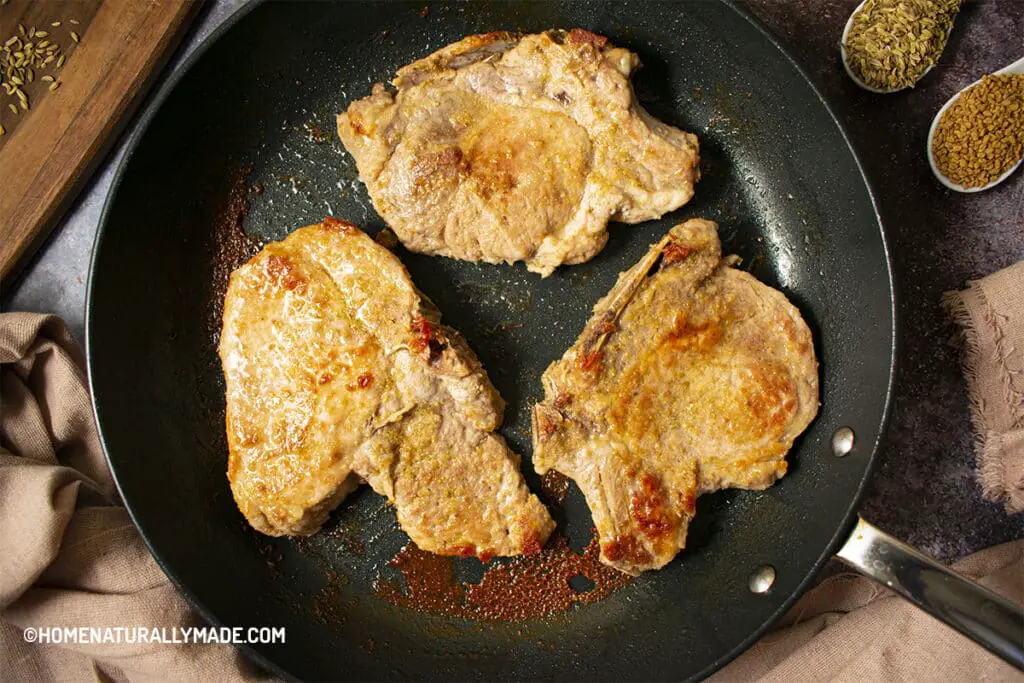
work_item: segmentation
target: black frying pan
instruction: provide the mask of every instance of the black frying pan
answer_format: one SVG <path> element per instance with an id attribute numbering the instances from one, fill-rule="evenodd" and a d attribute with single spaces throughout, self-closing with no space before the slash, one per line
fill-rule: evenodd
<path id="1" fill-rule="evenodd" d="M 439 5 L 415 3 L 268 3 L 244 9 L 217 32 L 160 93 L 119 170 L 96 244 L 90 277 L 87 328 L 90 375 L 103 442 L 125 503 L 161 566 L 208 620 L 230 626 L 285 626 L 288 643 L 248 650 L 275 671 L 303 678 L 686 678 L 710 673 L 750 645 L 795 600 L 848 535 L 887 415 L 894 359 L 894 299 L 885 241 L 869 185 L 841 127 L 806 76 L 778 44 L 746 13 L 722 2 L 656 3 L 504 2 Z M 727 491 L 700 498 L 687 549 L 666 569 L 645 575 L 604 600 L 549 619 L 515 623 L 477 623 L 405 610 L 376 599 L 370 582 L 406 540 L 380 498 L 364 488 L 341 505 L 329 526 L 358 529 L 366 549 L 358 553 L 325 532 L 302 543 L 263 537 L 246 527 L 226 484 L 222 378 L 209 325 L 216 237 L 212 227 L 240 168 L 251 169 L 248 182 L 265 190 L 251 195 L 246 232 L 269 241 L 331 213 L 375 230 L 382 226 L 333 132 L 335 114 L 401 65 L 472 32 L 584 26 L 638 52 L 645 66 L 634 79 L 638 96 L 654 115 L 700 135 L 704 175 L 693 202 L 666 218 L 637 226 L 613 226 L 608 246 L 596 259 L 541 280 L 521 267 L 478 265 L 399 252 L 416 282 L 468 339 L 509 404 L 503 434 L 524 457 L 526 477 L 537 486 L 529 461 L 529 404 L 541 397 L 540 373 L 575 340 L 594 302 L 667 228 L 687 216 L 717 219 L 727 251 L 739 254 L 758 277 L 783 291 L 799 306 L 815 334 L 822 375 L 822 406 L 818 418 L 792 450 L 790 475 L 764 493 Z M 574 544 L 585 542 L 591 522 L 582 497 L 573 489 L 559 520 Z M 832 437 L 842 426 L 854 430 L 852 452 L 835 457 Z M 481 571 L 477 560 L 463 560 L 457 569 L 467 576 Z M 325 618 L 323 587 L 333 585 Z M 320 143 L 311 125 L 328 132 Z"/>

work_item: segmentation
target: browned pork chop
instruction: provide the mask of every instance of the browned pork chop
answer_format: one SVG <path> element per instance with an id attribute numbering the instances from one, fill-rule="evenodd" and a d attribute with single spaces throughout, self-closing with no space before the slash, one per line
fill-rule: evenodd
<path id="1" fill-rule="evenodd" d="M 228 476 L 237 505 L 254 528 L 271 536 L 315 533 L 341 499 L 363 479 L 395 505 L 400 525 L 420 548 L 440 554 L 502 556 L 539 551 L 554 526 L 544 506 L 529 492 L 519 470 L 519 458 L 493 430 L 500 425 L 504 404 L 460 334 L 439 323 L 439 312 L 415 288 L 399 259 L 351 224 L 327 218 L 323 223 L 297 230 L 282 242 L 270 244 L 232 275 L 225 301 L 220 353 L 227 383 Z"/>
<path id="2" fill-rule="evenodd" d="M 734 267 L 736 257 L 723 257 L 715 223 L 692 219 L 672 229 L 639 263 L 621 275 L 615 287 L 595 306 L 594 314 L 574 346 L 544 372 L 545 400 L 533 409 L 534 466 L 542 474 L 553 468 L 574 479 L 584 493 L 600 537 L 602 561 L 630 575 L 664 566 L 683 548 L 698 494 L 728 488 L 765 489 L 786 473 L 785 453 L 818 412 L 818 378 L 811 334 L 796 308 L 780 293 Z"/>
<path id="3" fill-rule="evenodd" d="M 338 119 L 338 135 L 354 158 L 376 208 L 409 250 L 491 263 L 525 261 L 530 270 L 548 276 L 558 265 L 588 261 L 605 246 L 608 220 L 634 223 L 655 218 L 690 201 L 698 174 L 697 137 L 653 119 L 637 102 L 628 77 L 639 64 L 637 56 L 588 31 L 578 29 L 523 36 L 502 32 L 467 37 L 399 70 L 392 89 L 378 83 L 369 97 L 355 102 Z"/>

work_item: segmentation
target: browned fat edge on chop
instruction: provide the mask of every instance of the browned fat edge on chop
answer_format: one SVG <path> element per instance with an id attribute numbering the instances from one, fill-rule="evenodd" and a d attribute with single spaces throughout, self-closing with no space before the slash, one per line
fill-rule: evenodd
<path id="1" fill-rule="evenodd" d="M 399 523 L 419 547 L 430 552 L 484 558 L 536 552 L 555 526 L 543 505 L 528 490 L 519 471 L 520 459 L 494 431 L 501 423 L 504 403 L 460 333 L 440 323 L 440 312 L 414 286 L 402 262 L 351 223 L 327 217 L 322 223 L 296 230 L 283 241 L 269 244 L 231 276 L 224 308 L 220 353 L 227 386 L 228 479 L 237 505 L 253 527 L 269 535 L 308 535 L 318 530 L 334 507 L 354 488 L 364 481 L 394 504 Z"/>
<path id="2" fill-rule="evenodd" d="M 765 489 L 786 473 L 785 457 L 794 440 L 812 422 L 818 408 L 818 372 L 810 331 L 795 307 L 782 294 L 736 268 L 737 257 L 723 257 L 715 223 L 695 218 L 673 228 L 600 300 L 577 342 L 544 373 L 545 400 L 533 408 L 534 466 L 541 475 L 554 469 L 575 480 L 587 499 L 600 539 L 602 561 L 630 575 L 665 566 L 684 546 L 698 495 L 724 488 Z"/>
<path id="3" fill-rule="evenodd" d="M 398 70 L 392 86 L 375 85 L 370 96 L 352 103 L 338 118 L 338 135 L 353 157 L 376 208 L 410 251 L 492 263 L 525 261 L 530 270 L 547 276 L 559 265 L 586 262 L 604 248 L 609 220 L 634 223 L 656 218 L 690 200 L 700 171 L 697 137 L 652 118 L 637 101 L 629 77 L 640 62 L 634 52 L 614 46 L 604 37 L 580 28 L 527 35 L 499 32 L 470 36 Z"/>

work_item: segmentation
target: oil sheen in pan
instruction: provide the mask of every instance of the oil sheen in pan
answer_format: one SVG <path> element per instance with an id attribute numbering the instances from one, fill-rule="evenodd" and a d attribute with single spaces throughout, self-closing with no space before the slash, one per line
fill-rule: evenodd
<path id="1" fill-rule="evenodd" d="M 90 367 L 100 429 L 124 499 L 162 565 L 210 618 L 227 625 L 286 625 L 289 643 L 257 654 L 302 678 L 487 677 L 688 677 L 706 671 L 755 636 L 821 561 L 852 505 L 872 457 L 868 447 L 840 459 L 825 457 L 834 427 L 849 423 L 863 444 L 874 444 L 884 411 L 891 355 L 891 295 L 877 218 L 855 159 L 819 96 L 789 59 L 743 15 L 725 3 L 699 1 L 661 4 L 560 2 L 439 4 L 415 3 L 267 3 L 251 8 L 165 91 L 125 160 L 108 206 L 92 269 L 88 332 Z M 269 241 L 332 213 L 373 229 L 381 227 L 339 143 L 313 130 L 332 131 L 334 114 L 400 65 L 467 34 L 499 28 L 541 30 L 553 26 L 584 26 L 638 52 L 644 65 L 634 82 L 650 113 L 700 136 L 705 173 L 692 203 L 660 222 L 611 228 L 610 245 L 593 261 L 540 280 L 521 268 L 477 265 L 401 253 L 415 281 L 465 335 L 510 405 L 503 433 L 524 457 L 524 470 L 538 491 L 529 462 L 527 405 L 540 396 L 539 374 L 576 338 L 594 303 L 647 247 L 682 217 L 701 215 L 719 222 L 727 251 L 740 254 L 762 282 L 779 287 L 798 305 L 815 334 L 822 363 L 823 412 L 790 455 L 791 475 L 765 493 L 727 492 L 700 499 L 688 550 L 671 566 L 553 621 L 476 622 L 396 608 L 374 596 L 374 579 L 406 542 L 380 498 L 364 490 L 345 503 L 335 519 L 353 525 L 363 553 L 324 533 L 305 544 L 262 538 L 245 528 L 226 487 L 222 380 L 206 331 L 216 239 L 210 230 L 239 168 L 250 168 L 250 207 L 245 229 L 256 239 Z M 573 547 L 585 545 L 591 523 L 585 506 L 572 489 L 562 522 Z M 778 572 L 772 591 L 756 597 L 745 588 L 752 570 L 767 563 Z M 315 609 L 330 604 L 335 615 L 318 620 Z M 473 568 L 456 566 L 458 578 Z"/>

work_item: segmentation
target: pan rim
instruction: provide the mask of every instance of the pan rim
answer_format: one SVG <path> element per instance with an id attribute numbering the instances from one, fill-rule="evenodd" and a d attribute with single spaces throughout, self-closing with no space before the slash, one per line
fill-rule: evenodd
<path id="1" fill-rule="evenodd" d="M 146 106 L 126 143 L 105 200 L 91 251 L 86 291 L 85 320 L 85 350 L 88 388 L 91 397 L 96 396 L 92 366 L 92 330 L 93 326 L 92 307 L 97 258 L 114 201 L 130 162 L 156 115 L 179 84 L 191 71 L 193 67 L 223 35 L 232 29 L 243 18 L 263 4 L 267 0 L 253 0 L 238 8 L 208 35 L 182 62 L 171 74 Z M 219 627 L 226 626 L 188 587 L 171 568 L 153 545 L 142 524 L 124 494 L 122 483 L 112 462 L 103 431 L 98 403 L 92 397 L 91 406 L 101 448 L 120 500 L 154 560 L 178 592 L 207 623 Z M 254 663 L 286 680 L 297 681 L 295 676 L 248 644 L 233 645 Z"/>
<path id="2" fill-rule="evenodd" d="M 845 143 L 869 198 L 881 244 L 889 290 L 890 328 L 891 337 L 888 376 L 877 436 L 871 447 L 864 470 L 841 523 L 805 576 L 785 600 L 749 636 L 694 675 L 691 680 L 703 680 L 746 651 L 780 619 L 806 591 L 848 536 L 853 525 L 868 482 L 875 468 L 879 448 L 886 435 L 891 416 L 900 336 L 896 281 L 886 228 L 880 211 L 876 192 L 845 126 L 815 80 L 763 22 L 735 0 L 718 0 L 758 31 L 795 70 L 819 100 Z M 93 325 L 92 308 L 97 259 L 115 199 L 129 165 L 153 120 L 165 102 L 198 62 L 223 35 L 234 28 L 245 17 L 267 1 L 253 0 L 238 8 L 206 37 L 167 78 L 142 112 L 128 139 L 106 196 L 91 251 L 86 289 L 85 320 L 85 349 L 88 387 L 91 396 L 95 397 L 92 348 Z M 92 411 L 103 453 L 121 501 L 154 560 L 184 598 L 208 623 L 217 626 L 225 625 L 178 577 L 154 546 L 124 494 L 122 484 L 112 463 L 103 432 L 98 404 L 92 399 Z M 252 661 L 267 670 L 288 680 L 300 680 L 249 644 L 235 646 Z"/>
<path id="3" fill-rule="evenodd" d="M 815 80 L 763 22 L 735 0 L 721 0 L 765 37 L 800 75 L 820 101 L 845 142 L 869 197 L 879 232 L 889 288 L 890 330 L 891 337 L 888 380 L 886 385 L 882 414 L 878 424 L 878 434 L 874 442 L 862 477 L 840 524 L 822 553 L 796 588 L 758 628 L 731 650 L 708 665 L 694 676 L 694 680 L 703 680 L 726 665 L 754 645 L 804 594 L 852 531 L 867 484 L 874 471 L 880 446 L 886 435 L 891 415 L 899 345 L 899 325 L 895 275 L 884 221 L 880 211 L 876 192 L 845 126 Z"/>

